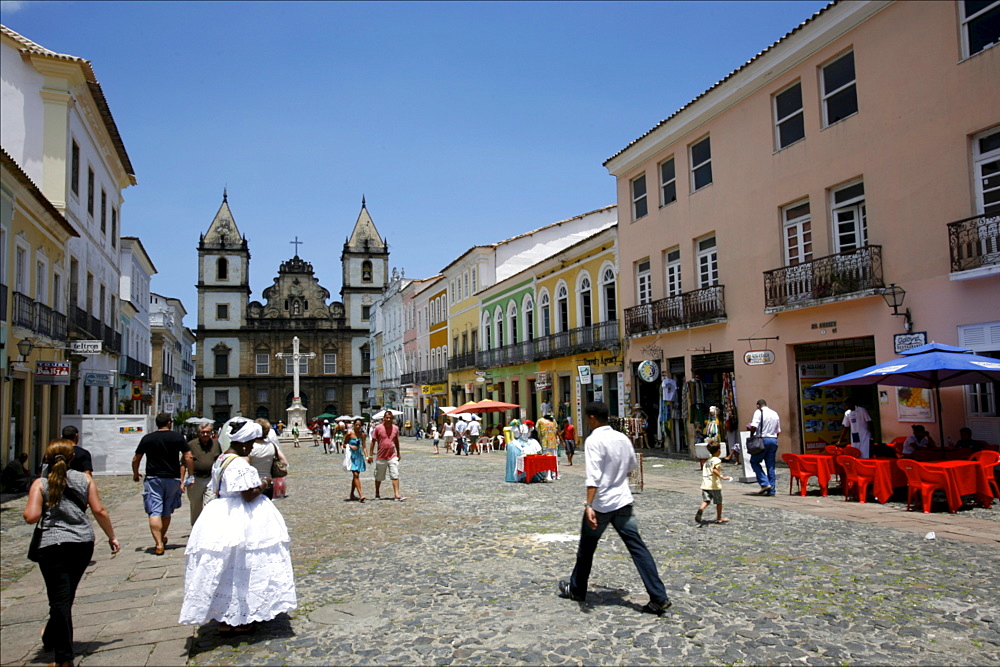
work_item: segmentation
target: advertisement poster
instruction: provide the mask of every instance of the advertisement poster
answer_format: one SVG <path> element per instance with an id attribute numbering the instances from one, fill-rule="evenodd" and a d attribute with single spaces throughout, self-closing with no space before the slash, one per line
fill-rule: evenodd
<path id="1" fill-rule="evenodd" d="M 621 371 L 617 372 L 618 400 L 618 416 L 624 417 L 626 414 L 626 396 L 624 384 L 624 372 Z"/>
<path id="2" fill-rule="evenodd" d="M 35 383 L 49 385 L 70 385 L 71 362 L 47 361 L 37 361 L 35 365 Z"/>
<path id="3" fill-rule="evenodd" d="M 898 422 L 918 422 L 923 423 L 935 421 L 933 399 L 931 389 L 923 388 L 895 387 Z"/>
<path id="4" fill-rule="evenodd" d="M 593 388 L 594 392 L 594 401 L 603 402 L 604 400 L 604 394 L 603 390 L 604 386 L 604 379 L 603 375 L 597 374 L 592 377 Z"/>
<path id="5" fill-rule="evenodd" d="M 801 415 L 805 453 L 813 453 L 822 452 L 824 447 L 838 441 L 842 431 L 842 421 L 845 409 L 844 400 L 847 396 L 846 389 L 841 387 L 813 387 L 815 384 L 842 374 L 842 363 L 807 363 L 799 365 L 799 370 Z"/>

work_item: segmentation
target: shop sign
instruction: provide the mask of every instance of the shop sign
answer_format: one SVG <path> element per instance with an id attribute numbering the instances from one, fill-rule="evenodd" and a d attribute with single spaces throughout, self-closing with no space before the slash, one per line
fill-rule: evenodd
<path id="1" fill-rule="evenodd" d="M 543 391 L 551 389 L 551 382 L 547 381 L 539 380 L 535 380 L 535 387 L 536 391 Z"/>
<path id="2" fill-rule="evenodd" d="M 466 394 L 472 394 L 473 392 L 473 384 L 471 383 L 465 383 L 464 386 L 464 390 Z"/>
<path id="3" fill-rule="evenodd" d="M 102 353 L 102 340 L 76 340 L 70 342 L 70 351 L 75 354 L 88 355 L 94 355 Z"/>
<path id="4" fill-rule="evenodd" d="M 756 351 L 749 351 L 744 354 L 744 363 L 749 366 L 766 365 L 772 364 L 775 360 L 775 356 L 773 352 L 769 350 L 760 350 Z"/>
<path id="5" fill-rule="evenodd" d="M 660 371 L 657 361 L 651 360 L 645 360 L 639 363 L 637 372 L 640 379 L 647 382 L 655 382 L 660 380 Z"/>
<path id="6" fill-rule="evenodd" d="M 894 334 L 894 353 L 901 354 L 906 351 L 927 344 L 927 332 L 916 332 L 904 334 Z"/>
<path id="7" fill-rule="evenodd" d="M 45 385 L 70 385 L 71 366 L 71 362 L 49 361 L 36 361 L 35 368 L 35 383 Z"/>
<path id="8" fill-rule="evenodd" d="M 421 394 L 424 395 L 445 394 L 447 389 L 445 384 L 433 384 L 429 385 L 421 385 Z"/>
<path id="9" fill-rule="evenodd" d="M 416 407 L 416 398 L 409 396 L 404 398 L 403 404 L 405 407 L 411 408 Z"/>
<path id="10" fill-rule="evenodd" d="M 591 384 L 592 379 L 591 372 L 591 367 L 588 365 L 582 365 L 578 367 L 579 382 L 583 385 L 587 385 Z"/>
<path id="11" fill-rule="evenodd" d="M 112 371 L 88 371 L 83 373 L 84 381 L 84 386 L 105 387 L 115 387 L 114 378 L 116 374 Z"/>
<path id="12" fill-rule="evenodd" d="M 140 379 L 136 380 L 132 380 L 132 387 L 131 392 L 132 400 L 141 400 L 142 396 L 143 385 L 143 381 Z"/>

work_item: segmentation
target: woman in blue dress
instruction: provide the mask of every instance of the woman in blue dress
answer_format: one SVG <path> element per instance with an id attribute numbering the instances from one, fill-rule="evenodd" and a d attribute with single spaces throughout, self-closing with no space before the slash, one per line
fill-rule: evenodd
<path id="1" fill-rule="evenodd" d="M 366 470 L 364 446 L 365 442 L 365 436 L 361 419 L 357 419 L 347 433 L 345 439 L 345 445 L 349 448 L 351 464 L 349 469 L 352 473 L 352 483 L 349 501 L 358 500 L 363 503 L 367 500 L 363 494 L 360 479 L 360 473 Z"/>

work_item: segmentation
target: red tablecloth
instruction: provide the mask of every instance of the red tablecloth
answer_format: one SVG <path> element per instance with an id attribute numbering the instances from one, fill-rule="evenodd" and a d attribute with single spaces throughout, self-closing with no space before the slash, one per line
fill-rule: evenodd
<path id="1" fill-rule="evenodd" d="M 558 460 L 557 456 L 551 455 L 529 455 L 524 457 L 524 465 L 525 483 L 530 483 L 531 479 L 539 472 L 548 471 L 558 475 Z"/>
<path id="2" fill-rule="evenodd" d="M 948 481 L 948 487 L 946 491 L 950 511 L 955 512 L 962 506 L 962 495 L 976 495 L 980 507 L 990 507 L 992 502 L 992 493 L 985 475 L 983 467 L 976 461 L 939 461 L 923 463 L 927 468 L 944 472 Z"/>
<path id="3" fill-rule="evenodd" d="M 823 496 L 828 496 L 828 488 L 830 477 L 835 473 L 834 458 L 826 454 L 805 454 L 798 457 L 803 472 L 815 474 Z M 801 485 L 800 490 L 800 495 L 806 495 L 805 485 Z"/>
<path id="4" fill-rule="evenodd" d="M 968 460 L 970 454 L 970 450 L 962 449 L 964 450 L 932 448 L 928 449 L 915 450 L 909 458 L 921 462 L 936 462 L 956 460 Z"/>
<path id="5" fill-rule="evenodd" d="M 875 458 L 867 461 L 875 465 L 875 471 L 873 487 L 874 494 L 879 503 L 884 504 L 891 498 L 894 488 L 907 487 L 908 481 L 905 472 L 897 466 L 897 458 Z"/>

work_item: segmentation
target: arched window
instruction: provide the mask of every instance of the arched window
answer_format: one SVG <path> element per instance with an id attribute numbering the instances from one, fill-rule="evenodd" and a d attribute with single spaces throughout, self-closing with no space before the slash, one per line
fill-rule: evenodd
<path id="1" fill-rule="evenodd" d="M 495 311 L 494 320 L 494 332 L 496 345 L 495 346 L 496 348 L 500 348 L 504 346 L 503 325 L 503 310 L 498 306 Z"/>
<path id="2" fill-rule="evenodd" d="M 617 321 L 616 289 L 616 281 L 614 269 L 610 266 L 605 266 L 602 271 L 601 282 L 601 287 L 603 314 L 603 321 Z"/>
<path id="3" fill-rule="evenodd" d="M 547 336 L 551 335 L 551 312 L 549 295 L 547 291 L 543 291 L 539 299 L 541 313 L 540 318 L 541 330 L 542 336 Z"/>
<path id="4" fill-rule="evenodd" d="M 373 282 L 373 271 L 372 262 L 368 260 L 364 260 L 362 263 L 362 282 L 368 283 Z"/>
<path id="5" fill-rule="evenodd" d="M 565 283 L 560 283 L 557 289 L 556 301 L 557 331 L 562 332 L 568 331 L 569 327 L 568 294 L 568 289 Z"/>
<path id="6" fill-rule="evenodd" d="M 534 306 L 532 297 L 529 293 L 524 299 L 522 309 L 525 316 L 525 340 L 531 341 L 535 336 L 534 327 Z"/>
<path id="7" fill-rule="evenodd" d="M 221 281 L 228 280 L 228 260 L 224 257 L 219 257 L 217 260 L 217 280 Z"/>
<path id="8" fill-rule="evenodd" d="M 515 301 L 510 301 L 508 307 L 507 312 L 509 324 L 509 344 L 513 345 L 517 343 L 519 338 L 518 331 L 518 320 L 517 305 Z"/>
<path id="9" fill-rule="evenodd" d="M 492 342 L 490 317 L 488 313 L 483 313 L 481 329 L 484 333 L 482 340 L 482 350 L 485 351 L 491 349 Z"/>
<path id="10" fill-rule="evenodd" d="M 256 410 L 255 418 L 269 419 L 269 411 L 268 407 L 264 406 L 259 406 Z"/>
<path id="11" fill-rule="evenodd" d="M 584 274 L 581 278 L 578 285 L 578 326 L 588 327 L 593 324 L 593 307 L 591 285 L 591 281 L 589 275 Z"/>

